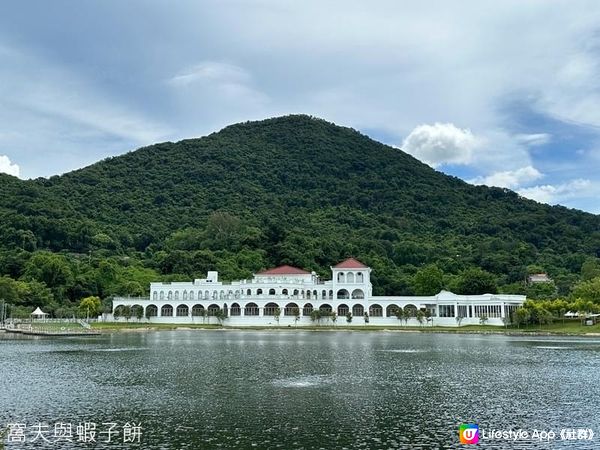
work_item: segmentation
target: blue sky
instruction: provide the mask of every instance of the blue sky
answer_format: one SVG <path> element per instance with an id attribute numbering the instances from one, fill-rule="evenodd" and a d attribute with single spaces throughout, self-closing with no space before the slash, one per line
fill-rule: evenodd
<path id="1" fill-rule="evenodd" d="M 289 1 L 285 0 L 229 1 L 14 1 L 0 3 L 0 171 L 27 178 L 59 174 L 154 142 L 202 136 L 232 123 L 294 113 L 306 113 L 363 131 L 371 137 L 407 151 L 437 169 L 475 183 L 507 187 L 535 200 L 600 213 L 600 36 L 600 3 L 595 1 L 553 1 L 550 7 L 545 0 L 463 1 Z"/>

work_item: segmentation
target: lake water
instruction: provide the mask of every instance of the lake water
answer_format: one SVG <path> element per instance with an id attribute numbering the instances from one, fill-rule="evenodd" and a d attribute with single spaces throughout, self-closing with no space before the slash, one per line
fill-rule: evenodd
<path id="1" fill-rule="evenodd" d="M 0 427 L 15 422 L 25 423 L 26 443 L 9 443 L 5 448 L 110 449 L 135 448 L 160 449 L 248 448 L 312 449 L 459 448 L 458 428 L 461 423 L 478 423 L 482 430 L 533 430 L 592 429 L 597 435 L 592 441 L 556 439 L 551 443 L 529 439 L 508 443 L 500 439 L 480 441 L 479 448 L 600 448 L 600 339 L 576 338 L 512 337 L 497 335 L 465 335 L 385 332 L 179 331 L 109 334 L 97 337 L 45 339 L 14 339 L 0 333 Z M 116 423 L 110 443 L 76 443 L 76 425 L 81 422 L 95 423 L 98 434 Z M 55 425 L 61 422 L 72 425 L 73 441 L 54 442 Z M 140 443 L 122 443 L 130 423 L 142 425 Z M 48 444 L 40 437 L 31 443 L 38 423 L 49 424 Z M 107 440 L 107 433 L 95 435 L 97 441 Z"/>

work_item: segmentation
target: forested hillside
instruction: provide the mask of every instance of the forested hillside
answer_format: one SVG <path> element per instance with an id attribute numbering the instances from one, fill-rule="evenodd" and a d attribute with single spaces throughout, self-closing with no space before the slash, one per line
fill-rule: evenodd
<path id="1" fill-rule="evenodd" d="M 80 299 L 88 296 L 143 295 L 150 280 L 200 278 L 207 270 L 218 269 L 224 279 L 243 278 L 260 269 L 279 264 L 290 264 L 328 275 L 328 266 L 352 255 L 373 267 L 374 291 L 378 294 L 424 294 L 446 288 L 465 293 L 497 290 L 547 298 L 582 294 L 600 273 L 600 216 L 560 207 L 552 207 L 521 198 L 509 190 L 471 185 L 438 172 L 399 150 L 374 141 L 356 131 L 306 116 L 285 117 L 233 125 L 206 137 L 149 146 L 61 176 L 25 181 L 0 173 L 0 276 L 0 298 L 19 306 L 43 306 L 58 315 L 67 314 Z M 529 287 L 525 283 L 528 272 L 548 272 L 555 282 Z"/>

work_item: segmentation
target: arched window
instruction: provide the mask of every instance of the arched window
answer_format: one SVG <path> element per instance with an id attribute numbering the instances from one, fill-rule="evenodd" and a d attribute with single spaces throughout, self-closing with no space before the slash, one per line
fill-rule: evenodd
<path id="1" fill-rule="evenodd" d="M 303 316 L 310 316 L 313 310 L 313 305 L 310 303 L 306 303 L 303 308 Z"/>
<path id="2" fill-rule="evenodd" d="M 156 301 L 158 297 L 158 295 L 157 291 L 154 291 L 153 294 L 153 300 Z"/>
<path id="3" fill-rule="evenodd" d="M 239 304 L 237 303 L 233 303 L 231 306 L 230 311 L 230 315 L 233 316 L 240 316 L 241 314 L 241 309 Z"/>
<path id="4" fill-rule="evenodd" d="M 330 313 L 332 312 L 332 308 L 331 305 L 327 304 L 322 304 L 319 308 L 319 310 L 323 312 Z"/>
<path id="5" fill-rule="evenodd" d="M 297 304 L 295 303 L 289 303 L 285 306 L 284 311 L 284 315 L 287 316 L 295 316 L 297 312 L 298 316 L 300 313 L 300 311 Z"/>
<path id="6" fill-rule="evenodd" d="M 188 306 L 184 304 L 180 304 L 177 308 L 176 310 L 176 314 L 178 317 L 187 316 L 188 316 L 189 312 Z"/>
<path id="7" fill-rule="evenodd" d="M 362 305 L 358 304 L 354 304 L 352 308 L 352 315 L 355 317 L 364 316 L 364 308 Z"/>
<path id="8" fill-rule="evenodd" d="M 164 300 L 164 293 L 162 290 L 160 293 L 160 299 L 161 301 Z"/>
<path id="9" fill-rule="evenodd" d="M 270 288 L 272 289 L 269 289 L 269 295 L 275 295 L 276 292 L 274 288 Z"/>
<path id="10" fill-rule="evenodd" d="M 210 304 L 207 309 L 207 315 L 210 316 L 215 316 L 217 313 L 221 308 L 216 304 Z"/>
<path id="11" fill-rule="evenodd" d="M 333 298 L 333 290 L 330 290 L 328 296 L 331 301 Z"/>
<path id="12" fill-rule="evenodd" d="M 346 274 L 346 282 L 349 283 L 354 283 L 354 273 L 350 272 Z"/>
<path id="13" fill-rule="evenodd" d="M 364 279 L 363 277 L 363 273 L 362 272 L 358 272 L 356 276 L 356 283 L 363 283 Z"/>
<path id="14" fill-rule="evenodd" d="M 196 316 L 196 317 L 200 316 L 204 316 L 205 309 L 204 309 L 203 305 L 199 304 L 195 304 L 192 308 L 192 316 Z"/>
<path id="15" fill-rule="evenodd" d="M 179 291 L 175 291 L 175 299 L 176 301 L 179 300 Z"/>
<path id="16" fill-rule="evenodd" d="M 244 315 L 247 316 L 258 316 L 259 314 L 259 309 L 256 303 L 247 303 L 245 306 L 244 311 Z"/>
<path id="17" fill-rule="evenodd" d="M 337 293 L 337 299 L 346 299 L 350 298 L 348 291 L 345 289 L 339 289 Z"/>
<path id="18" fill-rule="evenodd" d="M 327 297 L 327 292 L 326 290 L 322 290 L 321 297 L 322 299 L 326 299 Z"/>
<path id="19" fill-rule="evenodd" d="M 172 300 L 173 296 L 173 295 L 172 291 L 169 291 L 168 294 L 168 300 Z"/>
<path id="20" fill-rule="evenodd" d="M 382 317 L 382 309 L 381 305 L 377 304 L 374 304 L 369 307 L 369 315 L 372 317 Z"/>
<path id="21" fill-rule="evenodd" d="M 397 311 L 401 311 L 401 309 L 398 305 L 392 304 L 386 307 L 386 316 L 388 317 L 392 317 L 396 316 Z"/>
<path id="22" fill-rule="evenodd" d="M 288 293 L 288 289 L 283 289 L 282 291 L 282 295 L 286 295 L 287 297 Z"/>
<path id="23" fill-rule="evenodd" d="M 158 308 L 154 305 L 151 304 L 146 307 L 146 317 L 156 317 L 158 314 Z"/>
<path id="24" fill-rule="evenodd" d="M 256 294 L 257 295 L 262 295 L 263 292 L 262 289 L 257 289 Z"/>
<path id="25" fill-rule="evenodd" d="M 251 296 L 252 295 L 251 290 L 252 289 L 247 289 L 246 295 L 249 296 Z"/>
<path id="26" fill-rule="evenodd" d="M 186 301 L 188 297 L 188 295 L 187 290 L 184 290 L 183 293 L 183 300 Z"/>
<path id="27" fill-rule="evenodd" d="M 173 308 L 171 305 L 167 304 L 161 307 L 161 316 L 167 316 L 165 317 L 173 316 Z"/>
<path id="28" fill-rule="evenodd" d="M 360 289 L 354 289 L 352 293 L 352 298 L 355 299 L 364 299 L 364 292 Z"/>
<path id="29" fill-rule="evenodd" d="M 306 298 L 309 299 L 311 298 L 311 292 L 312 291 L 308 290 L 306 292 Z"/>
<path id="30" fill-rule="evenodd" d="M 337 279 L 338 283 L 345 283 L 345 274 L 342 272 L 341 271 L 338 275 Z"/>
<path id="31" fill-rule="evenodd" d="M 276 303 L 271 302 L 266 304 L 263 310 L 263 315 L 266 316 L 274 316 L 276 311 L 279 307 Z"/>
<path id="32" fill-rule="evenodd" d="M 299 294 L 299 290 L 298 289 L 294 289 L 293 294 L 294 297 L 298 297 Z"/>
<path id="33" fill-rule="evenodd" d="M 209 299 L 209 295 L 210 295 L 208 290 L 206 290 L 204 294 L 204 299 L 207 300 Z"/>
<path id="34" fill-rule="evenodd" d="M 349 311 L 349 308 L 347 304 L 340 304 L 338 307 L 337 315 L 340 317 L 342 317 L 346 316 Z"/>
<path id="35" fill-rule="evenodd" d="M 189 299 L 193 301 L 195 296 L 194 291 L 190 291 L 189 294 Z"/>

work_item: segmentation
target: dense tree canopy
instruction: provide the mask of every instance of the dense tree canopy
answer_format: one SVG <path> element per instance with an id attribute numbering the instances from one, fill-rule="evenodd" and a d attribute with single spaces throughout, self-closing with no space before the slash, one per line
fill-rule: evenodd
<path id="1" fill-rule="evenodd" d="M 52 311 L 76 308 L 81 298 L 96 296 L 105 299 L 113 295 L 138 295 L 146 293 L 150 280 L 183 280 L 201 276 L 208 270 L 219 270 L 223 279 L 245 278 L 260 269 L 279 264 L 293 264 L 329 276 L 328 267 L 351 255 L 372 266 L 375 294 L 399 294 L 430 293 L 442 288 L 470 293 L 482 290 L 560 296 L 567 296 L 579 280 L 593 280 L 600 275 L 600 217 L 562 207 L 552 207 L 524 199 L 509 190 L 471 185 L 433 170 L 398 149 L 383 145 L 353 130 L 305 116 L 290 116 L 262 121 L 237 124 L 203 138 L 157 144 L 61 176 L 25 181 L 0 173 L 0 298 L 22 305 L 44 304 Z M 524 282 L 531 267 L 548 272 L 555 283 L 538 292 Z M 581 293 L 594 291 L 580 286 Z"/>

